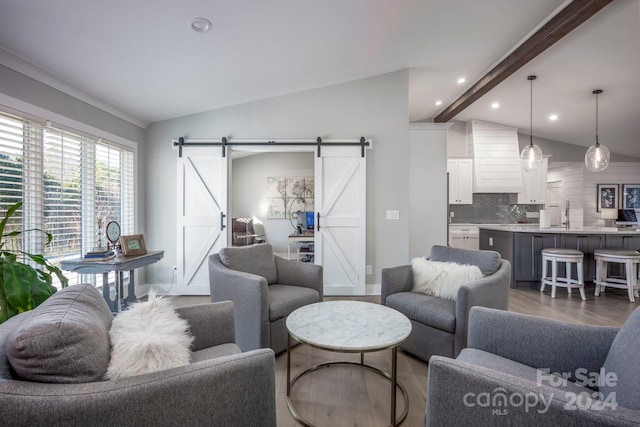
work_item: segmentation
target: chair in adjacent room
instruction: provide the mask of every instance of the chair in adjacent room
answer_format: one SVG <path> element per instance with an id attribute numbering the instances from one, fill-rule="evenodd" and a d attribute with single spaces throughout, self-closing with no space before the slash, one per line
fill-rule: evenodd
<path id="1" fill-rule="evenodd" d="M 460 286 L 455 301 L 413 291 L 414 281 L 412 266 L 408 265 L 382 269 L 381 303 L 397 310 L 406 315 L 412 322 L 412 332 L 401 348 L 427 362 L 432 355 L 442 355 L 455 358 L 466 345 L 468 316 L 471 306 L 482 306 L 507 310 L 511 270 L 511 264 L 494 251 L 457 249 L 443 246 L 432 246 L 429 260 L 474 265 L 479 267 L 483 277 Z"/>
<path id="2" fill-rule="evenodd" d="M 288 315 L 297 308 L 310 304 L 323 301 L 323 273 L 322 266 L 288 260 L 273 254 L 272 246 L 268 244 L 257 244 L 252 246 L 222 248 L 220 252 L 209 256 L 209 269 L 211 300 L 216 301 L 232 300 L 235 304 L 237 344 L 245 351 L 260 348 L 270 348 L 279 353 L 287 349 L 287 332 L 285 322 Z"/>

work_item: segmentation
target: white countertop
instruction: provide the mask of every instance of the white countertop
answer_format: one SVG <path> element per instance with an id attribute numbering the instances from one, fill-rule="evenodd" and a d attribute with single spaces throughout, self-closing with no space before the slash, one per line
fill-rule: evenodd
<path id="1" fill-rule="evenodd" d="M 490 224 L 486 225 L 478 225 L 480 229 L 529 233 L 569 234 L 625 234 L 640 235 L 640 229 L 629 228 L 621 229 L 613 227 L 573 227 L 568 229 L 565 227 L 540 228 L 538 224 Z"/>

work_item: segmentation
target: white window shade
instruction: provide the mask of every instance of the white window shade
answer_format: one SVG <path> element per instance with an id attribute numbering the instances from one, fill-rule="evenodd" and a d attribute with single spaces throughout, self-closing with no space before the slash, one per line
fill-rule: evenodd
<path id="1" fill-rule="evenodd" d="M 44 247 L 45 239 L 41 233 L 25 233 L 23 239 L 15 244 L 29 252 L 42 253 L 55 265 L 64 258 L 80 256 L 93 248 L 98 240 L 104 236 L 104 227 L 108 221 L 115 220 L 121 224 L 123 233 L 133 233 L 134 210 L 133 205 L 133 152 L 129 149 L 77 132 L 55 128 L 12 115 L 0 112 L 0 209 L 5 213 L 8 207 L 19 201 L 23 201 L 23 207 L 9 226 L 18 229 L 40 228 L 52 234 L 54 239 L 48 246 Z M 77 283 L 75 275 L 65 272 L 71 283 Z M 94 281 L 92 276 L 84 276 L 81 281 Z M 97 219 L 102 219 L 102 228 L 98 230 Z"/>

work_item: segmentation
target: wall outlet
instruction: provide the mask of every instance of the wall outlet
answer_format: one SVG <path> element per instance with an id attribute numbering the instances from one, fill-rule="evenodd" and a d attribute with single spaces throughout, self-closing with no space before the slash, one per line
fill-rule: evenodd
<path id="1" fill-rule="evenodd" d="M 387 210 L 386 213 L 386 219 L 389 220 L 399 220 L 399 210 Z"/>
<path id="2" fill-rule="evenodd" d="M 453 218 L 454 218 L 454 213 L 455 215 L 454 211 L 451 211 L 450 213 L 450 217 Z"/>
<path id="3" fill-rule="evenodd" d="M 370 265 L 366 265 L 366 275 L 369 275 L 373 274 L 372 270 L 372 266 Z"/>
<path id="4" fill-rule="evenodd" d="M 488 241 L 488 245 L 491 247 L 493 247 L 493 238 L 491 237 L 489 237 Z"/>

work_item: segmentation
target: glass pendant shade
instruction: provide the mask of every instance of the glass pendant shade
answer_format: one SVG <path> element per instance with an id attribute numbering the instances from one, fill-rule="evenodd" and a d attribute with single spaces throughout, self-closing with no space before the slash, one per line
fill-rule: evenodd
<path id="1" fill-rule="evenodd" d="M 521 160 L 522 167 L 524 171 L 534 171 L 538 170 L 541 166 L 543 161 L 543 155 L 541 149 L 536 145 L 531 143 L 523 149 L 520 156 Z"/>
<path id="2" fill-rule="evenodd" d="M 608 166 L 610 158 L 610 151 L 606 146 L 599 144 L 598 137 L 598 95 L 604 92 L 600 89 L 597 89 L 592 92 L 596 97 L 596 133 L 595 135 L 596 143 L 588 149 L 585 155 L 585 164 L 588 170 L 592 172 L 599 172 L 605 170 Z"/>
<path id="3" fill-rule="evenodd" d="M 585 164 L 588 170 L 593 172 L 597 172 L 602 171 L 606 169 L 609 163 L 610 157 L 610 151 L 606 146 L 596 143 L 587 150 L 585 157 Z"/>
<path id="4" fill-rule="evenodd" d="M 523 149 L 520 155 L 522 169 L 526 172 L 539 170 L 543 162 L 543 156 L 542 151 L 539 146 L 533 144 L 533 132 L 532 128 L 533 118 L 533 92 L 532 88 L 533 82 L 537 77 L 533 75 L 526 77 L 530 82 L 530 144 Z"/>

